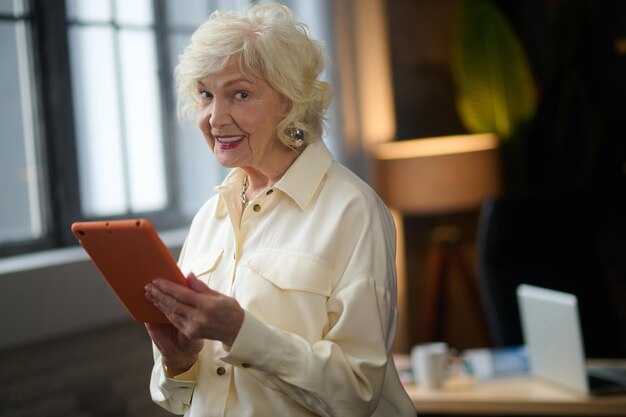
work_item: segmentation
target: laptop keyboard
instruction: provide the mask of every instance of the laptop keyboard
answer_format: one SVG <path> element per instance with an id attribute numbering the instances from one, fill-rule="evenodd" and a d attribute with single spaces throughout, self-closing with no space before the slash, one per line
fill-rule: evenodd
<path id="1" fill-rule="evenodd" d="M 623 390 L 626 386 L 626 368 L 622 367 L 602 367 L 598 368 L 593 368 L 588 370 L 588 374 L 589 386 L 592 391 L 608 389 L 612 387 L 616 388 L 621 386 Z"/>

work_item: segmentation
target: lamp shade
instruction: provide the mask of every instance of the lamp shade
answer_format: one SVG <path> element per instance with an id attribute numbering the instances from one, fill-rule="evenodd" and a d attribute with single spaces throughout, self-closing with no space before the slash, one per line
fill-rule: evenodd
<path id="1" fill-rule="evenodd" d="M 500 158 L 497 136 L 490 134 L 473 134 L 469 135 L 449 136 L 382 143 L 373 148 L 374 181 L 376 190 L 388 206 L 406 214 L 425 215 L 450 213 L 479 208 L 486 197 L 499 194 L 502 189 Z"/>

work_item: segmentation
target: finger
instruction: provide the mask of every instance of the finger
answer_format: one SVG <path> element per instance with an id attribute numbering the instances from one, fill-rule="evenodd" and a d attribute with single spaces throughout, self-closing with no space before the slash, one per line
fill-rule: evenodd
<path id="1" fill-rule="evenodd" d="M 145 297 L 151 302 L 170 319 L 170 322 L 179 321 L 184 318 L 188 317 L 192 314 L 195 307 L 177 299 L 173 296 L 162 290 L 155 285 L 151 284 L 148 284 L 145 289 Z"/>
<path id="2" fill-rule="evenodd" d="M 152 302 L 154 306 L 160 310 L 166 317 L 171 324 L 167 324 L 163 326 L 173 326 L 184 335 L 191 339 L 199 337 L 197 333 L 198 327 L 197 323 L 199 322 L 198 317 L 200 310 L 192 306 L 179 302 L 174 298 L 170 296 L 166 293 L 159 290 L 156 286 L 150 284 L 146 286 L 146 298 Z M 158 337 L 154 328 L 147 326 L 148 331 L 158 347 L 161 344 L 157 342 Z"/>
<path id="3" fill-rule="evenodd" d="M 189 288 L 196 292 L 201 293 L 206 293 L 210 291 L 210 289 L 205 283 L 200 280 L 191 272 L 187 277 L 187 280 Z"/>
<path id="4" fill-rule="evenodd" d="M 188 287 L 192 289 L 196 292 L 202 293 L 209 294 L 216 296 L 222 295 L 221 293 L 212 289 L 206 284 L 203 281 L 199 280 L 193 272 L 190 272 L 187 276 L 188 283 Z"/>
<path id="5" fill-rule="evenodd" d="M 172 294 L 174 294 L 178 291 L 188 289 L 188 287 L 164 278 L 157 278 L 150 282 L 162 291 Z"/>
<path id="6" fill-rule="evenodd" d="M 197 306 L 200 302 L 197 296 L 197 292 L 191 289 L 190 287 L 177 284 L 165 279 L 156 279 L 151 283 L 158 291 L 155 293 L 160 293 L 171 297 L 177 301 L 192 306 Z"/>
<path id="7" fill-rule="evenodd" d="M 188 316 L 190 314 L 188 310 L 184 312 L 185 306 L 181 304 L 174 306 L 164 306 L 157 303 L 154 305 L 160 310 L 161 310 L 166 317 L 173 326 L 180 331 L 183 331 L 186 327 L 189 321 Z"/>

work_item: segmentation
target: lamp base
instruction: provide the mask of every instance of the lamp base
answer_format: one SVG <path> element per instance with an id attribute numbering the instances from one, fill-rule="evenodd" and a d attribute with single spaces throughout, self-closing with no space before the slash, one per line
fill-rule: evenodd
<path id="1" fill-rule="evenodd" d="M 478 325 L 488 334 L 487 327 L 482 304 L 475 278 L 462 252 L 462 233 L 460 227 L 450 224 L 435 226 L 430 235 L 430 240 L 426 258 L 426 268 L 425 286 L 426 296 L 422 315 L 424 322 L 424 338 L 429 341 L 436 340 L 445 340 L 445 324 L 446 291 L 451 272 L 455 269 L 461 279 L 467 297 L 478 317 Z"/>

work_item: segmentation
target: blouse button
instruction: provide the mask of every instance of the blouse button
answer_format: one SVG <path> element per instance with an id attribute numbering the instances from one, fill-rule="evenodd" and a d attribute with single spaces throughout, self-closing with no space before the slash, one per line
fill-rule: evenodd
<path id="1" fill-rule="evenodd" d="M 259 204 L 255 204 L 253 207 L 253 209 L 255 212 L 259 212 L 261 210 L 261 206 Z"/>
<path id="2" fill-rule="evenodd" d="M 273 193 L 274 191 L 275 190 L 271 189 L 267 191 L 266 195 L 269 195 Z"/>
<path id="3" fill-rule="evenodd" d="M 226 371 L 224 367 L 218 367 L 216 373 L 217 371 L 217 374 L 221 376 L 222 375 L 224 375 Z"/>

